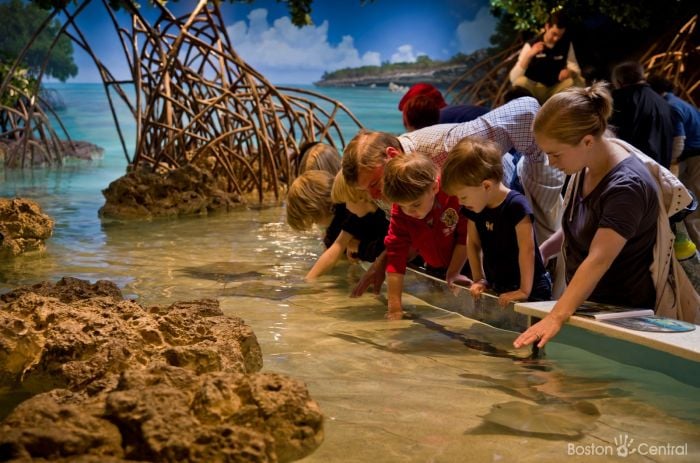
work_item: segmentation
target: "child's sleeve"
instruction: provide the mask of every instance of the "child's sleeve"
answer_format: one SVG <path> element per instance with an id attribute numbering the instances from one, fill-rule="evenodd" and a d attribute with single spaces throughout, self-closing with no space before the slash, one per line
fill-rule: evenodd
<path id="1" fill-rule="evenodd" d="M 394 206 L 392 212 L 387 235 L 384 241 L 387 254 L 387 272 L 405 274 L 409 252 L 411 245 L 411 239 L 407 224 L 398 210 L 398 206 Z"/>

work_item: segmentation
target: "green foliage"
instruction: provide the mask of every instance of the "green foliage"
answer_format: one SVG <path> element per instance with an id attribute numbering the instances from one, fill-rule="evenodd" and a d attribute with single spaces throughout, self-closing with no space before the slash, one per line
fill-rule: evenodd
<path id="1" fill-rule="evenodd" d="M 12 0 L 0 4 L 0 28 L 3 32 L 0 36 L 0 61 L 7 63 L 13 62 L 49 14 L 39 6 L 31 3 L 24 3 L 20 0 Z M 73 60 L 73 48 L 71 40 L 65 35 L 60 37 L 50 56 L 45 73 L 62 81 L 70 77 L 77 75 L 78 69 Z M 52 42 L 61 28 L 61 24 L 57 21 L 53 21 L 37 38 L 23 60 L 23 64 L 32 76 L 38 75 Z"/>
<path id="2" fill-rule="evenodd" d="M 29 75 L 27 68 L 16 68 L 13 73 L 10 83 L 10 88 L 0 96 L 0 104 L 10 107 L 14 107 L 22 94 L 33 95 L 36 93 L 37 85 L 36 79 Z M 12 65 L 8 63 L 0 63 L 0 82 L 4 81 Z"/>
<path id="3" fill-rule="evenodd" d="M 663 2 L 656 0 L 637 0 L 633 2 L 616 0 L 490 0 L 492 8 L 504 12 L 517 30 L 535 32 L 541 29 L 550 13 L 560 9 L 565 8 L 572 20 L 581 22 L 596 16 L 606 17 L 619 26 L 633 30 L 643 31 L 652 29 L 673 19 L 687 20 L 697 8 L 696 0 L 670 0 Z"/>

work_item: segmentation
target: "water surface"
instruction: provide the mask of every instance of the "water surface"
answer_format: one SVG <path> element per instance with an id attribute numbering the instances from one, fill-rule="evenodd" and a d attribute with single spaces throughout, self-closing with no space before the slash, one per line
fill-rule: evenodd
<path id="1" fill-rule="evenodd" d="M 284 208 L 245 207 L 229 214 L 168 220 L 121 222 L 101 222 L 96 215 L 103 202 L 100 190 L 123 173 L 125 163 L 113 130 L 95 89 L 77 85 L 73 99 L 66 97 L 74 129 L 83 131 L 81 137 L 106 147 L 104 160 L 72 164 L 56 170 L 0 171 L 0 195 L 34 198 L 57 223 L 45 253 L 0 262 L 0 293 L 19 285 L 68 276 L 92 280 L 108 279 L 117 283 L 125 295 L 146 304 L 164 304 L 207 297 L 217 297 L 226 313 L 240 316 L 254 329 L 264 353 L 264 371 L 284 373 L 304 381 L 325 415 L 325 442 L 306 462 L 608 461 L 621 461 L 613 455 L 595 457 L 577 453 L 589 448 L 604 449 L 615 446 L 615 439 L 623 435 L 647 446 L 689 445 L 690 456 L 629 456 L 625 461 L 698 461 L 700 457 L 700 391 L 663 375 L 631 367 L 566 346 L 557 346 L 557 359 L 527 360 L 527 352 L 512 350 L 514 334 L 486 326 L 406 296 L 406 308 L 415 318 L 391 323 L 384 320 L 385 298 L 368 295 L 353 300 L 346 296 L 362 270 L 344 264 L 312 286 L 301 279 L 322 249 L 316 232 L 295 235 L 284 223 Z M 482 418 L 496 405 L 516 400 L 543 407 L 587 401 L 599 409 L 601 416 L 578 436 L 568 436 L 528 433 L 489 423 Z M 396 96 L 376 93 L 381 104 L 374 110 L 377 123 L 397 117 Z M 352 106 L 352 90 L 343 90 L 346 104 Z M 4 400 L 6 405 L 23 398 L 16 394 Z M 360 93 L 357 102 L 365 101 L 368 95 Z M 542 421 L 549 420 L 543 408 Z"/>

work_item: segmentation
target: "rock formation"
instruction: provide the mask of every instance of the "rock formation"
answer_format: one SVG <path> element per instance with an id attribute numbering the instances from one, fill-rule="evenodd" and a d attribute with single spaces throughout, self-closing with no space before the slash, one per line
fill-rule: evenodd
<path id="1" fill-rule="evenodd" d="M 198 462 L 221 461 L 267 462 L 296 460 L 309 454 L 323 441 L 322 414 L 303 383 L 274 373 L 261 373 L 262 355 L 254 333 L 241 319 L 224 316 L 216 300 L 179 302 L 167 307 L 143 307 L 132 300 L 124 300 L 117 286 L 105 280 L 94 284 L 66 277 L 56 284 L 46 283 L 20 288 L 0 297 L 0 387 L 19 387 L 33 394 L 0 422 L 0 461 L 38 459 L 53 461 L 179 461 Z"/>
<path id="2" fill-rule="evenodd" d="M 52 235 L 54 223 L 52 219 L 43 213 L 38 204 L 33 201 L 25 199 L 14 199 L 0 198 L 0 259 L 4 259 L 33 251 L 41 251 L 45 249 L 44 241 Z"/>
<path id="3" fill-rule="evenodd" d="M 226 211 L 240 204 L 240 194 L 229 192 L 225 185 L 226 179 L 213 173 L 212 169 L 202 164 L 189 164 L 170 171 L 163 175 L 145 170 L 134 170 L 114 181 L 103 191 L 106 201 L 99 213 L 103 217 L 121 219 L 168 217 L 197 214 L 205 214 L 217 211 Z"/>

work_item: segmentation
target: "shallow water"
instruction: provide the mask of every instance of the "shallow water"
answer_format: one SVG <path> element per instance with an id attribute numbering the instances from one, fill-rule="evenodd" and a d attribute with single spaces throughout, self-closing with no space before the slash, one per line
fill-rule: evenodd
<path id="1" fill-rule="evenodd" d="M 700 401 L 697 388 L 684 385 L 660 374 L 639 370 L 563 346 L 557 360 L 526 361 L 527 352 L 512 349 L 514 335 L 439 309 L 407 296 L 407 308 L 416 319 L 388 322 L 384 319 L 385 299 L 370 294 L 353 300 L 346 296 L 362 269 L 344 264 L 312 286 L 300 280 L 321 248 L 315 233 L 292 234 L 284 224 L 283 208 L 251 209 L 205 218 L 103 224 L 89 236 L 73 236 L 65 226 L 66 236 L 50 241 L 44 254 L 0 263 L 0 292 L 23 283 L 68 276 L 116 281 L 127 296 L 138 298 L 144 304 L 165 304 L 178 300 L 218 297 L 226 313 L 238 315 L 253 327 L 264 352 L 264 370 L 285 373 L 305 381 L 325 415 L 325 442 L 306 462 L 344 461 L 562 461 L 571 446 L 610 446 L 621 433 L 650 445 L 689 443 L 692 456 L 653 458 L 662 461 L 697 461 L 700 432 Z M 540 405 L 569 404 L 583 400 L 593 403 L 601 411 L 601 417 L 578 437 L 523 433 L 483 421 L 493 405 L 514 400 Z"/>
<path id="2" fill-rule="evenodd" d="M 76 94 L 85 97 L 65 100 L 83 102 L 85 106 L 71 109 L 73 127 L 84 131 L 84 137 L 105 147 L 105 158 L 94 163 L 70 165 L 55 171 L 0 172 L 0 196 L 20 196 L 35 199 L 57 223 L 45 253 L 0 262 L 0 293 L 23 284 L 69 276 L 92 280 L 107 279 L 117 282 L 126 297 L 136 297 L 142 304 L 164 304 L 207 297 L 218 297 L 226 313 L 239 315 L 254 329 L 264 353 L 264 371 L 284 373 L 304 381 L 325 415 L 325 442 L 305 462 L 612 461 L 622 460 L 614 454 L 591 456 L 584 453 L 616 451 L 615 439 L 625 436 L 647 449 L 688 444 L 687 456 L 628 456 L 624 461 L 700 461 L 700 391 L 663 375 L 621 364 L 559 344 L 556 359 L 526 360 L 527 352 L 512 349 L 513 333 L 498 330 L 407 297 L 404 302 L 414 319 L 391 322 L 384 320 L 385 299 L 370 295 L 352 300 L 346 296 L 361 271 L 357 267 L 341 266 L 312 286 L 302 282 L 302 277 L 322 249 L 316 233 L 294 234 L 285 226 L 283 208 L 245 208 L 230 214 L 148 222 L 100 222 L 96 212 L 103 203 L 99 190 L 124 172 L 124 162 L 113 132 L 102 128 L 110 121 L 98 98 L 83 87 L 75 87 Z M 602 415 L 578 436 L 527 433 L 488 423 L 483 418 L 494 406 L 515 400 L 539 406 L 591 402 Z M 0 391 L 0 408 L 11 406 L 24 396 Z M 547 407 L 536 409 L 541 427 L 553 421 Z M 395 112 L 395 101 L 382 94 L 387 101 L 377 117 Z M 523 426 L 522 419 L 513 418 L 513 427 Z"/>

